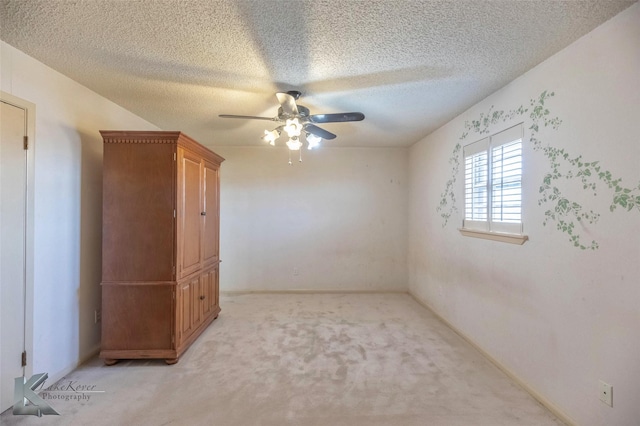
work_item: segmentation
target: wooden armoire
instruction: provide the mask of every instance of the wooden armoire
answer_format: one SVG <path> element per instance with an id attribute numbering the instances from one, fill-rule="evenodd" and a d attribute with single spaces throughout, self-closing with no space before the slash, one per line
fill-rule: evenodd
<path id="1" fill-rule="evenodd" d="M 102 339 L 100 356 L 108 366 L 120 359 L 163 358 L 167 364 L 173 364 L 189 346 L 219 314 L 219 168 L 224 159 L 181 132 L 149 131 L 101 131 L 104 142 L 103 197 L 102 295 Z"/>

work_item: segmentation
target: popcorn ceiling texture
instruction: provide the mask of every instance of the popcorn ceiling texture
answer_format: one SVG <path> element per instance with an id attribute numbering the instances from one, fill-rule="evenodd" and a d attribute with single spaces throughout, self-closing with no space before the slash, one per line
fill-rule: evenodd
<path id="1" fill-rule="evenodd" d="M 276 116 L 278 106 L 274 92 L 297 89 L 304 93 L 298 102 L 310 108 L 312 114 L 359 110 L 367 116 L 364 122 L 322 125 L 339 136 L 333 141 L 323 143 L 327 146 L 409 146 L 635 2 L 622 0 L 510 1 L 344 1 L 340 0 L 290 1 L 109 0 L 45 1 L 0 0 L 0 39 L 164 129 L 181 130 L 206 145 L 256 145 L 268 122 L 220 119 L 218 113 Z"/>

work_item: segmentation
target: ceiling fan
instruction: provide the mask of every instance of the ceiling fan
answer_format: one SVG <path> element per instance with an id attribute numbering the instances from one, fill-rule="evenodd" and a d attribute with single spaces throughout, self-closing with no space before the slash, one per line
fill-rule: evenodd
<path id="1" fill-rule="evenodd" d="M 300 97 L 301 92 L 297 91 L 275 93 L 280 105 L 277 117 L 266 117 L 222 114 L 218 117 L 225 118 L 250 119 L 263 120 L 277 122 L 283 124 L 272 131 L 265 130 L 262 139 L 270 144 L 275 146 L 275 140 L 285 131 L 289 137 L 287 144 L 290 150 L 299 150 L 302 145 L 299 138 L 304 131 L 309 150 L 316 147 L 322 139 L 330 140 L 336 138 L 334 134 L 315 125 L 317 124 L 343 122 L 360 121 L 365 118 L 364 114 L 357 112 L 353 112 L 326 114 L 310 114 L 309 108 L 296 104 L 296 100 Z"/>

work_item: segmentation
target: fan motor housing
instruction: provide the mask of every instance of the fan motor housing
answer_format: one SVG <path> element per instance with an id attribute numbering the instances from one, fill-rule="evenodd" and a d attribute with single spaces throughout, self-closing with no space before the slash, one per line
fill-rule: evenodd
<path id="1" fill-rule="evenodd" d="M 304 117 L 308 117 L 310 114 L 310 110 L 306 107 L 301 105 L 297 105 L 299 116 Z M 282 117 L 283 115 L 283 111 L 282 107 L 279 107 L 278 112 L 278 117 Z"/>
<path id="2" fill-rule="evenodd" d="M 301 92 L 299 91 L 287 91 L 286 93 L 293 97 L 296 100 L 298 100 L 301 95 Z"/>

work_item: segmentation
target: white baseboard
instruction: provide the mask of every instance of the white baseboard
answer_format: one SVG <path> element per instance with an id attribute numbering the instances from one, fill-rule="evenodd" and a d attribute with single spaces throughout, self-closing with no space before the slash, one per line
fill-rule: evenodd
<path id="1" fill-rule="evenodd" d="M 79 364 L 78 362 L 78 366 L 79 366 L 85 363 L 99 354 L 101 347 L 101 343 L 98 343 L 92 347 L 87 353 L 84 357 L 81 358 Z"/>
<path id="2" fill-rule="evenodd" d="M 380 290 L 354 289 L 345 290 L 339 289 L 289 289 L 285 290 L 240 290 L 220 291 L 220 295 L 230 296 L 254 294 L 388 294 L 392 293 L 399 294 L 408 294 L 407 290 L 385 289 Z"/>
<path id="3" fill-rule="evenodd" d="M 522 379 L 510 369 L 496 359 L 479 345 L 441 315 L 428 303 L 410 291 L 407 293 L 414 298 L 414 300 L 434 314 L 436 317 L 477 350 L 486 358 L 515 382 L 541 404 L 562 421 L 571 426 L 575 426 L 578 424 L 558 407 L 543 395 Z"/>
<path id="4" fill-rule="evenodd" d="M 56 372 L 52 373 L 47 372 L 48 378 L 44 386 L 46 388 L 54 384 L 63 379 L 72 372 L 99 353 L 100 349 L 100 343 L 98 343 L 83 357 L 76 363 L 71 364 L 64 368 Z M 41 373 L 39 372 L 33 372 L 36 373 Z"/>

